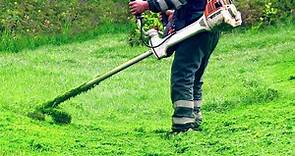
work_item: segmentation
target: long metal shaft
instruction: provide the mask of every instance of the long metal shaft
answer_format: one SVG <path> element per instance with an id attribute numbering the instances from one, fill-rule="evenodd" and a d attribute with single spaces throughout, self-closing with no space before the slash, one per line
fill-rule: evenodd
<path id="1" fill-rule="evenodd" d="M 153 54 L 151 50 L 148 51 L 138 56 L 119 66 L 108 72 L 103 75 L 97 77 L 72 89 L 68 91 L 62 95 L 58 96 L 54 99 L 43 104 L 41 108 L 42 109 L 44 110 L 48 108 L 54 108 L 56 107 L 63 102 L 78 95 L 91 89 L 97 85 L 101 82 L 120 72 L 135 64 L 152 55 Z"/>

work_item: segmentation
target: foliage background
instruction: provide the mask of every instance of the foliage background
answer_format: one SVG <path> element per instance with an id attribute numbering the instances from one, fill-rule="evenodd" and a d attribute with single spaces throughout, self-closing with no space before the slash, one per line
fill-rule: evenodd
<path id="1" fill-rule="evenodd" d="M 58 0 L 60 1 L 50 0 L 45 1 L 43 0 L 27 0 L 9 1 L 10 0 L 0 2 L 1 10 L 1 28 L 2 32 L 7 31 L 15 34 L 19 33 L 32 35 L 46 33 L 61 33 L 65 31 L 69 31 L 74 34 L 88 30 L 93 28 L 104 22 L 119 23 L 125 22 L 128 13 L 126 7 L 120 2 L 116 2 L 109 0 L 106 1 L 96 0 L 89 1 L 85 0 Z M 125 9 L 120 9 L 123 7 Z"/>
<path id="2" fill-rule="evenodd" d="M 267 0 L 263 1 L 259 0 L 237 0 L 236 2 L 239 9 L 242 13 L 245 26 L 246 25 L 261 24 L 270 25 L 268 24 L 273 24 L 279 21 L 290 21 L 294 23 L 295 9 L 295 1 L 289 0 Z"/>
<path id="3" fill-rule="evenodd" d="M 82 40 L 89 37 L 99 35 L 101 28 L 104 32 L 106 30 L 123 31 L 117 28 L 120 27 L 125 24 L 125 28 L 131 30 L 135 28 L 128 24 L 133 23 L 133 22 L 128 10 L 128 0 L 49 0 L 17 0 L 13 1 L 9 0 L 2 0 L 0 3 L 0 51 L 8 51 L 17 52 L 24 48 L 34 48 L 44 44 L 59 44 L 76 40 L 82 38 Z M 295 1 L 285 0 L 268 0 L 264 1 L 256 0 L 237 0 L 236 3 L 243 14 L 244 24 L 246 26 L 256 26 L 260 27 L 266 25 L 273 25 L 280 21 L 290 22 L 294 23 L 295 5 Z M 149 27 L 159 26 L 159 21 L 155 20 L 154 15 L 152 15 L 149 21 Z"/>

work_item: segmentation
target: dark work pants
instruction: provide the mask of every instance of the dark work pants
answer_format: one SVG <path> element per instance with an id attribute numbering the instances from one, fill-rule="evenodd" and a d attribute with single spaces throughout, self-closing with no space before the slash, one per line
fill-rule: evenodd
<path id="1" fill-rule="evenodd" d="M 178 44 L 176 48 L 174 59 L 172 66 L 171 77 L 171 98 L 173 103 L 180 100 L 189 100 L 187 101 L 200 100 L 202 97 L 202 78 L 210 57 L 213 51 L 216 46 L 219 39 L 220 33 L 218 32 L 203 32 Z"/>

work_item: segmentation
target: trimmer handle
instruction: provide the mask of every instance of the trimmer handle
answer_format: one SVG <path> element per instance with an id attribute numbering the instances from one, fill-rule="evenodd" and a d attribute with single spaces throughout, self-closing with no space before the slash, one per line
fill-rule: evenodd
<path id="1" fill-rule="evenodd" d="M 143 17 L 141 13 L 139 14 L 134 15 L 136 16 L 136 19 L 142 19 Z M 130 2 L 137 1 L 135 0 L 130 0 Z"/>

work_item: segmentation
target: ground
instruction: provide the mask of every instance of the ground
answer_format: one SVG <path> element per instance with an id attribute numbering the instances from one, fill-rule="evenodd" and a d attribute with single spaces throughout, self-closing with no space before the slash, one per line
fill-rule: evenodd
<path id="1" fill-rule="evenodd" d="M 295 95 L 295 25 L 263 30 L 250 30 L 224 34 L 215 52 L 205 75 L 203 116 L 204 120 L 201 131 L 191 132 L 174 135 L 169 134 L 171 123 L 172 106 L 170 102 L 170 90 L 169 86 L 171 58 L 159 61 L 152 57 L 103 82 L 98 86 L 90 91 L 62 104 L 60 109 L 71 114 L 73 119 L 72 123 L 68 125 L 56 125 L 48 118 L 44 121 L 37 121 L 27 117 L 27 113 L 33 111 L 35 107 L 76 86 L 98 74 L 102 74 L 148 49 L 144 47 L 129 47 L 126 42 L 127 34 L 103 34 L 95 39 L 78 43 L 73 43 L 60 46 L 44 46 L 34 50 L 24 50 L 18 53 L 0 52 L 0 155 L 295 155 L 295 149 Z"/>

